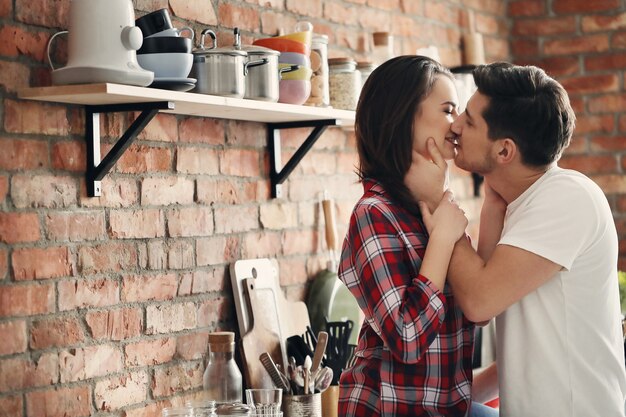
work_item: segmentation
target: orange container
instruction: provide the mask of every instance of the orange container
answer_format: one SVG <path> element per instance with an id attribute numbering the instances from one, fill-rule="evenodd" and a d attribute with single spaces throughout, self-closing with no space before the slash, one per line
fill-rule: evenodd
<path id="1" fill-rule="evenodd" d="M 303 54 L 309 56 L 310 54 L 310 48 L 307 44 L 289 39 L 279 38 L 262 38 L 264 39 L 259 39 L 253 42 L 254 45 L 262 46 L 265 47 L 282 52 L 293 52 Z"/>

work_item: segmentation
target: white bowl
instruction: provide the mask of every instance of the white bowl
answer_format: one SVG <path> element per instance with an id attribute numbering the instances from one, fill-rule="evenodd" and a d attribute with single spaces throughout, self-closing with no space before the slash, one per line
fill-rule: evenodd
<path id="1" fill-rule="evenodd" d="M 186 78 L 189 74 L 191 70 L 193 62 L 193 54 L 189 53 L 153 53 L 151 54 L 138 54 L 137 58 L 139 65 L 143 68 L 154 72 L 156 78 Z"/>

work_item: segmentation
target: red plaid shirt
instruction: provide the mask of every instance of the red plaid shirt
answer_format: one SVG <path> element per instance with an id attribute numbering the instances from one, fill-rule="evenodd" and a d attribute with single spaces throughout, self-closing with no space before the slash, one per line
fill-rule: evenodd
<path id="1" fill-rule="evenodd" d="M 391 201 L 380 184 L 366 179 L 364 183 L 365 193 L 353 210 L 347 235 L 344 242 L 338 275 L 356 298 L 366 318 L 360 332 L 355 365 L 342 373 L 340 383 L 339 416 L 398 416 L 465 416 L 469 411 L 471 399 L 473 337 L 474 325 L 466 319 L 456 304 L 447 283 L 442 293 L 419 273 L 428 239 L 427 231 L 421 220 Z"/>

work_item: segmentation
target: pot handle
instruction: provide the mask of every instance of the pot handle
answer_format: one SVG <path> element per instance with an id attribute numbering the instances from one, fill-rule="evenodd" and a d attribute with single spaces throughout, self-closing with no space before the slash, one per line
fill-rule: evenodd
<path id="1" fill-rule="evenodd" d="M 262 59 L 246 62 L 244 65 L 244 76 L 247 76 L 249 68 L 266 64 L 270 61 L 269 60 L 268 58 L 262 58 Z"/>
<path id="2" fill-rule="evenodd" d="M 212 45 L 209 49 L 214 49 L 217 47 L 217 43 L 216 36 L 215 32 L 210 29 L 205 29 L 201 32 L 201 36 L 199 44 L 199 48 L 203 50 L 208 49 L 206 48 L 205 47 L 205 39 L 207 34 L 211 37 L 212 41 Z"/>
<path id="3" fill-rule="evenodd" d="M 47 55 L 48 63 L 52 70 L 56 69 L 53 65 L 50 54 L 50 48 L 53 41 L 58 35 L 70 33 L 67 30 L 65 31 L 60 31 L 51 36 L 48 42 L 47 47 Z"/>
<path id="4" fill-rule="evenodd" d="M 282 79 L 282 75 L 283 73 L 287 73 L 295 71 L 301 68 L 301 66 L 299 65 L 290 65 L 292 66 L 284 67 L 279 69 L 279 73 L 280 79 Z"/>

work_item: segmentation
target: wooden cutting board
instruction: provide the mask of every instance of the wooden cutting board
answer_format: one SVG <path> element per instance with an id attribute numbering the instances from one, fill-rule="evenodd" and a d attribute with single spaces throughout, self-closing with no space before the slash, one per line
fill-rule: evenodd
<path id="1" fill-rule="evenodd" d="M 278 363 L 282 362 L 281 340 L 279 335 L 272 330 L 267 328 L 261 316 L 259 319 L 253 319 L 250 331 L 242 337 L 242 354 L 244 362 L 244 373 L 246 380 L 246 386 L 249 388 L 274 388 L 271 378 L 263 366 L 259 358 L 263 352 L 268 352 L 274 361 Z M 254 278 L 248 278 L 243 282 L 246 293 L 253 311 L 261 311 L 263 307 L 259 302 L 256 292 Z"/>

